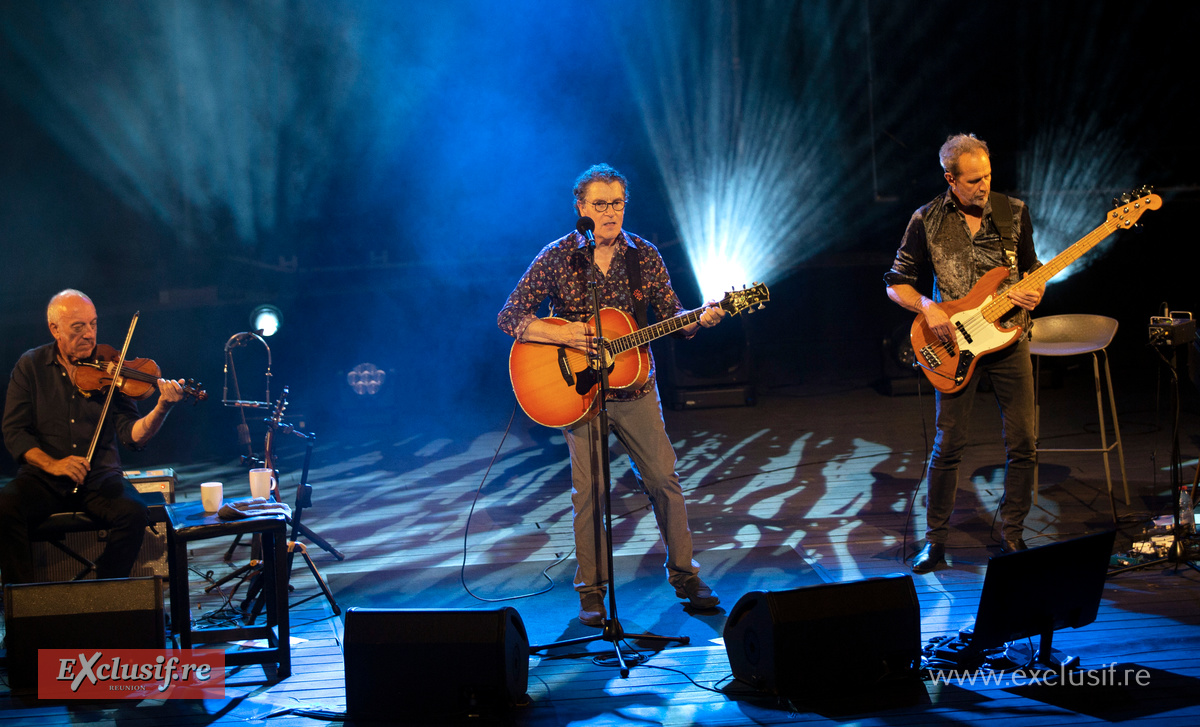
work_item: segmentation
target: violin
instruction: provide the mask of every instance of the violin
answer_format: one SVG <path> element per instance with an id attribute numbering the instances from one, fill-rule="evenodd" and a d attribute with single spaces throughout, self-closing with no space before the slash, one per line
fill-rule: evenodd
<path id="1" fill-rule="evenodd" d="M 119 372 L 115 371 L 121 352 L 106 344 L 97 344 L 93 353 L 94 360 L 77 362 L 73 382 L 79 391 L 87 395 L 91 392 L 104 390 L 115 383 L 117 390 L 134 399 L 145 399 L 157 390 L 157 380 L 163 378 L 159 366 L 149 358 L 126 359 Z M 189 378 L 182 388 L 186 397 L 194 397 L 196 401 L 204 401 L 208 395 L 198 384 Z"/>

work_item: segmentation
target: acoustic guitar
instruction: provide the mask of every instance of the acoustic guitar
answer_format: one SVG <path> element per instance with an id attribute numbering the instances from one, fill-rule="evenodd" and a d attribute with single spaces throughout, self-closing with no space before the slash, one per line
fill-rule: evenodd
<path id="1" fill-rule="evenodd" d="M 537 423 L 550 427 L 566 427 L 592 419 L 599 412 L 600 359 L 604 360 L 611 389 L 629 389 L 644 385 L 649 377 L 650 361 L 648 344 L 656 339 L 679 330 L 698 321 L 705 309 L 699 308 L 640 329 L 629 315 L 618 309 L 604 308 L 600 310 L 601 327 L 606 339 L 598 356 L 589 356 L 587 352 L 561 345 L 514 341 L 509 358 L 509 372 L 516 398 L 527 415 Z M 734 316 L 746 310 L 761 309 L 770 298 L 766 284 L 756 283 L 751 287 L 726 293 L 719 306 Z M 553 316 L 543 320 L 555 325 L 566 325 L 568 321 Z M 587 322 L 594 325 L 594 317 Z"/>

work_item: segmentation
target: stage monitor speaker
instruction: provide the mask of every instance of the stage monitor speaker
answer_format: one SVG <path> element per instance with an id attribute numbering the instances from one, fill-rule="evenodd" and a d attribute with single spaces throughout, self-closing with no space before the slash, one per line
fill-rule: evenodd
<path id="1" fill-rule="evenodd" d="M 912 578 L 906 573 L 854 582 L 818 585 L 779 592 L 749 592 L 735 604 L 725 624 L 723 635 L 734 677 L 754 688 L 782 696 L 812 702 L 893 681 L 906 681 L 918 675 L 921 654 L 919 606 Z"/>
<path id="2" fill-rule="evenodd" d="M 4 591 L 6 640 L 9 683 L 15 689 L 30 689 L 37 687 L 37 654 L 39 649 L 165 649 L 165 626 L 162 581 L 156 577 L 134 578 L 9 585 Z"/>
<path id="3" fill-rule="evenodd" d="M 528 683 L 529 640 L 521 617 L 513 607 L 494 610 L 445 609 L 441 610 L 351 608 L 346 612 L 344 638 L 345 684 L 347 715 L 353 719 L 412 722 L 415 718 L 452 720 L 483 713 L 499 713 L 524 701 Z"/>

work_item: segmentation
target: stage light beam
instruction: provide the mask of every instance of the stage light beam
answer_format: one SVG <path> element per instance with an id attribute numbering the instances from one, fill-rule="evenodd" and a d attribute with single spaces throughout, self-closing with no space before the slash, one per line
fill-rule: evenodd
<path id="1" fill-rule="evenodd" d="M 857 163 L 869 149 L 865 139 L 857 144 L 842 137 L 853 99 L 861 96 L 853 84 L 843 83 L 835 50 L 836 39 L 859 29 L 849 10 L 841 3 L 805 4 L 803 23 L 794 3 L 765 2 L 742 5 L 712 0 L 706 3 L 662 3 L 639 12 L 628 32 L 647 37 L 647 43 L 625 43 L 627 69 L 663 181 L 677 230 L 705 300 L 719 298 L 724 291 L 754 282 L 773 282 L 844 234 L 845 227 L 836 231 L 831 203 L 840 187 L 869 172 L 869 164 Z"/>

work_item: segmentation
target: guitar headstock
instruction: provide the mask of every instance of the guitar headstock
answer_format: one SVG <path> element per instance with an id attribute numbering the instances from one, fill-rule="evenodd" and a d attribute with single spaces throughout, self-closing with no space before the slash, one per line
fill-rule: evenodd
<path id="1" fill-rule="evenodd" d="M 1134 226 L 1143 213 L 1147 210 L 1158 210 L 1163 204 L 1160 196 L 1153 193 L 1150 187 L 1144 186 L 1132 192 L 1128 192 L 1113 200 L 1115 208 L 1110 214 L 1110 220 L 1116 220 L 1120 228 L 1129 228 Z"/>
<path id="2" fill-rule="evenodd" d="M 765 283 L 755 283 L 751 287 L 740 290 L 732 290 L 726 294 L 720 304 L 722 308 L 731 314 L 737 315 L 744 310 L 752 313 L 765 307 L 765 302 L 769 301 L 769 292 Z"/>
<path id="3" fill-rule="evenodd" d="M 195 399 L 194 403 L 206 400 L 208 396 L 206 391 L 202 388 L 202 384 L 198 383 L 191 379 L 187 379 L 182 388 L 183 394 L 187 397 L 191 397 Z"/>
<path id="4" fill-rule="evenodd" d="M 269 421 L 274 424 L 278 424 L 282 421 L 283 413 L 287 406 L 287 401 L 288 387 L 284 386 L 280 397 L 276 403 Z"/>

